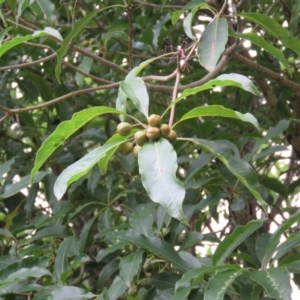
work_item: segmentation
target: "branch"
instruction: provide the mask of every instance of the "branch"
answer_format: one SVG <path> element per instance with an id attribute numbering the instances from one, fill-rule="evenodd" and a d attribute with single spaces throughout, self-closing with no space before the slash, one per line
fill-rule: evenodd
<path id="1" fill-rule="evenodd" d="M 50 55 L 38 60 L 30 62 L 24 63 L 13 65 L 2 67 L 0 67 L 0 71 L 10 70 L 13 69 L 17 69 L 25 67 L 31 66 L 45 62 L 52 59 L 56 57 L 56 53 L 54 53 Z"/>
<path id="2" fill-rule="evenodd" d="M 133 60 L 133 29 L 132 14 L 131 9 L 132 11 L 132 6 L 129 6 L 126 2 L 128 1 L 124 1 L 125 3 L 125 9 L 127 13 L 129 25 L 129 29 L 128 44 L 129 62 L 130 69 L 133 69 L 134 65 Z"/>
<path id="3" fill-rule="evenodd" d="M 300 91 L 300 84 L 285 78 L 280 75 L 280 74 L 273 71 L 260 65 L 254 61 L 249 59 L 242 55 L 237 53 L 232 53 L 232 58 L 237 60 L 243 63 L 247 66 L 254 70 L 255 70 L 265 75 L 271 79 L 276 81 L 281 84 L 295 91 Z"/>

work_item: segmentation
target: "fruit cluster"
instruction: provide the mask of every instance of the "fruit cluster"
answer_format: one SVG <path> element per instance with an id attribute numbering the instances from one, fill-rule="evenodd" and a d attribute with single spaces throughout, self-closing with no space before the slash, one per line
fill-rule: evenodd
<path id="1" fill-rule="evenodd" d="M 91 40 L 84 40 L 82 43 L 82 44 L 84 47 L 88 47 L 90 45 L 94 45 L 96 43 L 96 39 L 94 38 L 89 39 Z"/>
<path id="2" fill-rule="evenodd" d="M 159 115 L 153 114 L 148 119 L 148 125 L 146 129 L 135 132 L 135 140 L 136 144 L 134 147 L 132 143 L 127 141 L 119 146 L 119 150 L 121 154 L 126 155 L 130 154 L 133 151 L 134 156 L 137 157 L 139 151 L 142 146 L 148 141 L 154 141 L 161 137 L 168 139 L 172 143 L 177 139 L 177 135 L 175 131 L 170 129 L 169 124 L 162 124 L 162 120 Z M 123 136 L 127 136 L 131 131 L 132 125 L 126 122 L 121 122 L 117 127 L 117 133 Z"/>

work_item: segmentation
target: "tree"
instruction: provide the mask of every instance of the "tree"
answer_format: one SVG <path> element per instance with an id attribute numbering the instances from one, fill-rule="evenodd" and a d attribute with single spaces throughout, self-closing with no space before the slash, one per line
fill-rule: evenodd
<path id="1" fill-rule="evenodd" d="M 0 128 L 1 137 L 0 244 L 0 299 L 205 299 L 291 299 L 292 288 L 290 278 L 299 287 L 300 259 L 299 210 L 300 104 L 299 64 L 300 48 L 298 19 L 300 3 L 295 1 L 203 1 L 86 1 L 0 0 L 1 9 L 0 56 L 1 85 Z"/>

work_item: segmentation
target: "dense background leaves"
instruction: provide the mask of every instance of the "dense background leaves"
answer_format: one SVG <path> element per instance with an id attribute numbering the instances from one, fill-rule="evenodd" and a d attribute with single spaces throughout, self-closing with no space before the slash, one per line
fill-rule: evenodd
<path id="1" fill-rule="evenodd" d="M 0 299 L 126 299 L 131 300 L 144 299 L 291 299 L 292 287 L 300 286 L 299 219 L 300 98 L 299 1 L 207 1 L 202 0 L 138 1 L 99 1 L 16 0 L 0 2 L 0 175 Z M 142 147 L 138 161 L 133 155 L 123 156 L 117 151 L 119 144 L 128 141 L 152 113 L 163 115 L 163 122 L 173 124 L 179 138 L 172 145 L 164 138 Z M 126 137 L 115 133 L 121 119 L 136 125 Z"/>

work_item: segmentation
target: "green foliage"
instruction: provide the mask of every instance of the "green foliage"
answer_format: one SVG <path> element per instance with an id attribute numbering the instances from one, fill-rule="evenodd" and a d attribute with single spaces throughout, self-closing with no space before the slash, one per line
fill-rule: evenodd
<path id="1" fill-rule="evenodd" d="M 5 300 L 84 299 L 120 300 L 265 299 L 298 299 L 293 290 L 300 286 L 299 181 L 300 79 L 299 1 L 175 1 L 115 1 L 113 5 L 107 5 L 108 1 L 84 1 L 24 0 L 0 1 L 0 245 L 0 298 Z M 131 150 L 137 143 L 139 130 L 143 136 L 134 154 L 124 151 L 124 146 Z"/>

